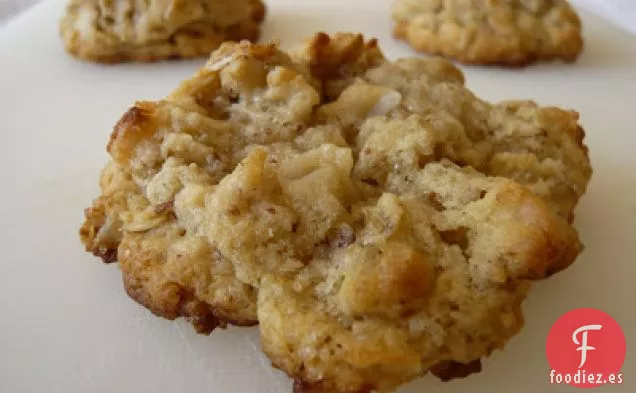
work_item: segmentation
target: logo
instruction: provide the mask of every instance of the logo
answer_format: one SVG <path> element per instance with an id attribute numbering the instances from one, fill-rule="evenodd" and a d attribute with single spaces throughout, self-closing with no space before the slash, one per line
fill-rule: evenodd
<path id="1" fill-rule="evenodd" d="M 556 321 L 549 333 L 546 345 L 546 354 L 551 368 L 549 377 L 550 383 L 559 384 L 567 384 L 578 387 L 595 387 L 607 384 L 623 384 L 623 376 L 621 369 L 625 358 L 626 348 L 625 336 L 620 326 L 609 314 L 596 309 L 582 308 L 568 312 Z"/>
<path id="2" fill-rule="evenodd" d="M 588 341 L 588 330 L 598 330 L 602 329 L 602 325 L 587 325 L 578 328 L 574 332 L 572 338 L 575 344 L 581 344 L 581 346 L 577 348 L 577 351 L 581 351 L 581 362 L 578 368 L 582 368 L 587 360 L 587 350 L 594 350 L 595 348 L 587 345 Z M 579 343 L 577 336 L 582 331 L 582 343 Z"/>

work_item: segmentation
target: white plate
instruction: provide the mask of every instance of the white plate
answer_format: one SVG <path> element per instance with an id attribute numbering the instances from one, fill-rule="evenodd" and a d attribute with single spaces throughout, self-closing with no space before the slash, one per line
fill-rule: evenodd
<path id="1" fill-rule="evenodd" d="M 124 295 L 117 265 L 105 266 L 83 251 L 77 233 L 83 210 L 97 194 L 98 173 L 106 161 L 105 145 L 113 124 L 134 100 L 162 98 L 204 61 L 138 65 L 103 66 L 76 61 L 65 54 L 58 37 L 57 20 L 63 9 L 62 1 L 50 0 L 32 9 L 0 31 L 0 241 L 0 391 L 8 393 L 215 392 L 290 392 L 290 382 L 260 354 L 257 329 L 230 329 L 213 333 L 210 337 L 196 335 L 189 324 L 158 319 Z M 635 283 L 636 263 L 636 39 L 601 20 L 584 12 L 586 50 L 577 65 L 547 64 L 520 70 L 465 68 L 469 86 L 487 99 L 530 98 L 580 111 L 595 172 L 587 194 L 578 207 L 576 225 L 587 248 L 574 267 L 534 287 L 525 305 L 526 327 L 509 345 L 486 361 L 484 372 L 467 379 L 444 384 L 430 377 L 407 385 L 401 392 L 539 393 L 572 391 L 564 386 L 550 386 L 544 350 L 546 334 L 558 316 L 576 307 L 594 307 L 606 311 L 622 324 L 630 348 L 636 340 Z M 346 0 L 270 0 L 264 38 L 280 38 L 285 47 L 318 30 L 332 32 L 340 30 L 360 31 L 379 37 L 382 47 L 390 58 L 412 55 L 407 47 L 390 39 L 390 22 L 387 15 L 388 1 Z M 595 391 L 634 392 L 636 373 L 633 352 L 627 354 L 624 385 L 600 388 Z"/>

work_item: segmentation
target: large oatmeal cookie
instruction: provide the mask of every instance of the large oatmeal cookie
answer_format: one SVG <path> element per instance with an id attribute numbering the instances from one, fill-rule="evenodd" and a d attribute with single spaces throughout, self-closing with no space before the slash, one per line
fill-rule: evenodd
<path id="1" fill-rule="evenodd" d="M 87 211 L 80 235 L 87 249 L 107 262 L 119 261 L 128 293 L 159 316 L 190 318 L 202 333 L 227 323 L 246 324 L 260 322 L 263 348 L 274 364 L 296 379 L 296 391 L 333 392 L 387 391 L 429 371 L 445 380 L 479 370 L 479 359 L 502 347 L 522 327 L 521 303 L 531 284 L 569 266 L 582 249 L 576 233 L 568 222 L 590 176 L 590 167 L 576 113 L 526 102 L 486 103 L 464 88 L 462 73 L 445 60 L 406 59 L 387 62 L 375 43 L 355 34 L 317 35 L 290 56 L 273 45 L 224 43 L 198 73 L 161 102 L 137 102 L 116 125 L 107 148 L 112 158 L 101 176 L 102 194 Z"/>
<path id="2" fill-rule="evenodd" d="M 566 0 L 397 0 L 394 6 L 392 15 L 396 23 L 394 33 L 396 37 L 404 39 L 416 50 L 453 58 L 465 63 L 490 65 L 521 66 L 540 60 L 562 59 L 569 62 L 575 61 L 583 47 L 580 19 Z"/>
<path id="3" fill-rule="evenodd" d="M 115 63 L 129 61 L 151 62 L 164 59 L 187 58 L 207 56 L 223 42 L 227 40 L 256 40 L 259 35 L 259 25 L 265 15 L 265 7 L 261 0 L 151 0 L 142 2 L 130 0 L 70 0 L 60 25 L 61 34 L 67 51 L 78 58 L 105 63 Z"/>

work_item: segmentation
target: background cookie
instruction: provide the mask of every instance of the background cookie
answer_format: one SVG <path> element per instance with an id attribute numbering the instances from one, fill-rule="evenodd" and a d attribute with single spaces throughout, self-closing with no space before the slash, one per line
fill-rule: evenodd
<path id="1" fill-rule="evenodd" d="M 81 0 L 71 0 L 61 21 L 60 30 L 67 51 L 77 57 L 88 60 L 107 63 L 114 63 L 126 61 L 154 61 L 163 59 L 184 58 L 207 56 L 224 41 L 245 39 L 254 40 L 259 37 L 259 24 L 264 18 L 265 8 L 261 0 L 153 0 L 146 2 L 136 2 L 132 0 L 85 1 Z"/>
<path id="2" fill-rule="evenodd" d="M 571 62 L 577 58 L 583 47 L 580 20 L 566 0 L 397 0 L 394 5 L 392 15 L 395 22 L 394 36 L 406 40 L 415 50 L 453 58 L 465 63 L 490 65 L 521 66 L 537 61 L 559 59 Z"/>

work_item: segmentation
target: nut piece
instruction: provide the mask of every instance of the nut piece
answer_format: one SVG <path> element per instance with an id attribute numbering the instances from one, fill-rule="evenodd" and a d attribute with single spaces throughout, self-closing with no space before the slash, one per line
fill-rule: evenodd
<path id="1" fill-rule="evenodd" d="M 385 315 L 391 317 L 397 317 L 420 307 L 425 296 L 431 289 L 434 278 L 431 264 L 427 263 L 422 255 L 406 244 L 391 242 L 378 248 L 362 247 L 353 247 L 347 251 L 345 264 L 348 264 L 338 295 L 340 306 L 343 312 L 352 317 L 361 317 L 369 315 Z"/>

